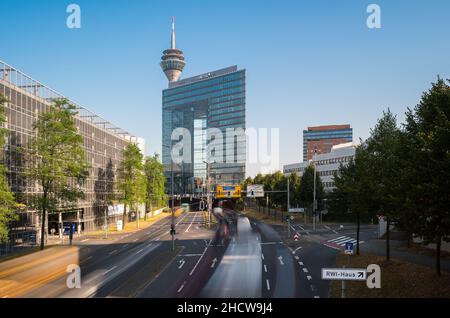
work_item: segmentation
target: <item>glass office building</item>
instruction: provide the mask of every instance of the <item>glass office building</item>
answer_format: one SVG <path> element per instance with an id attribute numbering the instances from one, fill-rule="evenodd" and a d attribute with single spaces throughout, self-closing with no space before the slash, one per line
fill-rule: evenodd
<path id="1" fill-rule="evenodd" d="M 7 118 L 8 139 L 4 149 L 2 149 L 0 158 L 7 168 L 7 175 L 9 184 L 18 202 L 25 204 L 24 211 L 17 211 L 20 218 L 17 222 L 13 222 L 11 232 L 19 240 L 26 242 L 28 238 L 36 242 L 36 231 L 40 226 L 40 212 L 33 209 L 32 200 L 35 195 L 41 192 L 40 187 L 26 179 L 26 172 L 28 163 L 21 149 L 26 148 L 34 134 L 33 124 L 40 113 L 46 111 L 52 106 L 52 100 L 65 97 L 0 60 L 0 94 L 5 95 L 8 101 L 5 106 L 5 114 Z M 113 211 L 109 197 L 117 195 L 118 168 L 122 158 L 122 152 L 130 142 L 136 143 L 142 147 L 144 141 L 140 138 L 136 137 L 83 107 L 72 102 L 77 108 L 77 114 L 75 118 L 76 127 L 83 138 L 83 145 L 86 156 L 86 160 L 90 166 L 88 176 L 83 186 L 85 197 L 79 200 L 73 208 L 59 213 L 50 214 L 47 220 L 49 230 L 55 228 L 58 232 L 60 223 L 76 223 L 78 232 L 87 232 L 101 229 L 105 222 L 114 223 L 116 219 L 121 219 L 122 215 Z"/>
<path id="2" fill-rule="evenodd" d="M 212 184 L 233 184 L 240 183 L 245 177 L 246 140 L 239 133 L 245 130 L 245 70 L 238 70 L 237 65 L 227 68 L 178 81 L 170 82 L 168 89 L 163 90 L 162 102 L 163 106 L 162 131 L 163 154 L 162 158 L 166 174 L 168 190 L 171 190 L 171 179 L 173 170 L 174 192 L 178 194 L 193 194 L 201 192 L 206 181 L 208 165 L 204 162 L 209 162 L 209 172 Z M 189 132 L 190 141 L 184 144 L 188 149 L 189 159 L 179 164 L 172 162 L 171 149 L 178 139 L 172 140 L 172 132 L 178 128 L 183 128 Z M 222 132 L 222 143 L 214 133 L 210 131 Z M 223 147 L 211 147 L 211 142 L 221 143 Z M 234 131 L 237 135 L 230 135 Z"/>

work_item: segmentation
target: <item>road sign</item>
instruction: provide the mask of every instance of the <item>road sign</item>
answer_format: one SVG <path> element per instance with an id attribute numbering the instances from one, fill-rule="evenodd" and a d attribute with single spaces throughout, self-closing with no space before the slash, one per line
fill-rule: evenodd
<path id="1" fill-rule="evenodd" d="M 248 185 L 247 188 L 247 197 L 255 198 L 258 197 L 264 197 L 265 195 L 264 191 L 264 187 L 263 185 L 255 184 L 253 185 Z"/>
<path id="2" fill-rule="evenodd" d="M 289 208 L 289 211 L 287 212 L 294 213 L 304 213 L 305 211 L 305 209 L 303 208 Z"/>
<path id="3" fill-rule="evenodd" d="M 229 186 L 221 185 L 217 185 L 216 190 L 216 198 L 240 198 L 241 196 L 241 189 L 240 185 L 233 185 Z"/>
<path id="4" fill-rule="evenodd" d="M 294 236 L 294 241 L 298 241 L 299 239 L 299 235 L 296 233 Z"/>
<path id="5" fill-rule="evenodd" d="M 345 245 L 345 254 L 351 255 L 352 253 L 353 255 L 354 249 L 354 244 L 351 242 L 346 242 Z"/>
<path id="6" fill-rule="evenodd" d="M 366 269 L 344 268 L 322 268 L 322 279 L 325 280 L 357 280 L 361 281 L 366 280 Z"/>

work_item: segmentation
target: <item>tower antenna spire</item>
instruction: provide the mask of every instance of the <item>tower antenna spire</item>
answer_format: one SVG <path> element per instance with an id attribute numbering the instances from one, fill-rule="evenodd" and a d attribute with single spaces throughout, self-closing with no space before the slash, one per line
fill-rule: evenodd
<path id="1" fill-rule="evenodd" d="M 172 27 L 171 44 L 171 48 L 173 49 L 177 48 L 175 46 L 175 18 L 176 17 L 172 16 Z"/>

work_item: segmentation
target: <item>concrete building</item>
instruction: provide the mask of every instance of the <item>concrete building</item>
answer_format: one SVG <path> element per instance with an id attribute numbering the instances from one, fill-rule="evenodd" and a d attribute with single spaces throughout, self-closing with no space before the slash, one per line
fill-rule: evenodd
<path id="1" fill-rule="evenodd" d="M 317 171 L 324 186 L 325 192 L 331 192 L 334 187 L 334 175 L 339 169 L 341 165 L 346 165 L 355 156 L 356 144 L 352 143 L 344 143 L 332 147 L 330 152 L 313 156 L 312 160 L 305 162 L 291 164 L 283 166 L 283 173 L 287 176 L 295 172 L 297 175 L 302 176 L 307 167 L 315 163 Z"/>
<path id="2" fill-rule="evenodd" d="M 322 126 L 310 127 L 303 131 L 303 161 L 309 161 L 314 155 L 316 150 L 317 154 L 330 153 L 332 146 L 353 141 L 353 131 L 350 125 L 330 125 L 326 126 Z"/>
<path id="3" fill-rule="evenodd" d="M 162 159 L 167 180 L 167 190 L 171 189 L 171 176 L 174 171 L 174 193 L 179 194 L 193 194 L 201 192 L 207 177 L 207 163 L 214 162 L 209 165 L 212 184 L 233 184 L 240 183 L 245 177 L 246 144 L 245 133 L 245 75 L 245 70 L 238 70 L 236 65 L 185 79 L 180 79 L 182 69 L 184 65 L 184 58 L 181 53 L 176 56 L 170 51 L 176 48 L 172 39 L 172 49 L 164 51 L 161 65 L 169 81 L 169 88 L 163 90 L 162 97 L 162 106 L 163 110 L 162 121 Z M 172 147 L 179 142 L 176 135 L 174 140 L 172 134 L 180 129 L 190 134 L 182 140 L 184 144 L 183 154 L 187 156 L 180 163 L 174 163 L 172 156 Z M 227 137 L 230 130 L 244 133 L 238 136 Z M 213 142 L 221 145 L 211 150 Z M 174 30 L 171 37 L 174 39 Z"/>
<path id="4" fill-rule="evenodd" d="M 50 214 L 48 218 L 48 230 L 54 228 L 57 234 L 61 224 L 76 223 L 78 232 L 87 232 L 103 228 L 106 218 L 110 224 L 122 216 L 120 204 L 109 206 L 106 200 L 109 194 L 116 194 L 117 169 L 122 159 L 122 151 L 130 142 L 137 143 L 142 150 L 146 144 L 142 138 L 138 138 L 71 101 L 76 106 L 78 113 L 75 117 L 75 123 L 84 141 L 84 147 L 87 162 L 90 164 L 89 175 L 83 187 L 85 194 L 84 200 L 80 200 L 73 209 L 56 214 Z M 52 99 L 65 97 L 0 60 L 0 91 L 8 100 L 5 109 L 7 120 L 6 127 L 9 131 L 7 143 L 1 157 L 8 169 L 8 179 L 12 190 L 20 202 L 26 205 L 26 209 L 20 212 L 20 220 L 13 224 L 12 235 L 24 241 L 28 239 L 36 240 L 36 231 L 40 223 L 40 213 L 30 208 L 32 195 L 40 192 L 40 188 L 33 183 L 28 182 L 24 174 L 24 169 L 27 164 L 20 149 L 26 147 L 34 133 L 33 124 L 39 113 L 47 110 L 51 107 Z"/>

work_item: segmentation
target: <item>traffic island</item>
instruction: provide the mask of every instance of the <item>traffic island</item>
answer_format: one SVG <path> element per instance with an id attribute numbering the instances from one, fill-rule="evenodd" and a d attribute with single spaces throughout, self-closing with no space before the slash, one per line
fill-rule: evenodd
<path id="1" fill-rule="evenodd" d="M 347 255 L 339 255 L 336 260 L 336 267 L 340 268 L 344 266 L 348 268 L 366 268 L 371 264 L 378 264 L 381 268 L 381 288 L 368 289 L 365 281 L 346 281 L 346 298 L 446 298 L 450 297 L 450 272 L 443 272 L 441 276 L 436 275 L 435 269 L 395 259 L 386 262 L 385 257 L 371 254 L 362 254 L 349 256 Z M 341 281 L 330 281 L 330 298 L 341 298 Z"/>

